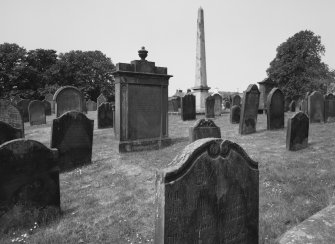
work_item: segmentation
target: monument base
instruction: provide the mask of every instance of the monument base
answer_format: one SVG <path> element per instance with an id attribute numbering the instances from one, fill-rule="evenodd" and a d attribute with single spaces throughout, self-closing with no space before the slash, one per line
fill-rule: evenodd
<path id="1" fill-rule="evenodd" d="M 192 87 L 193 91 L 192 93 L 196 98 L 196 113 L 199 114 L 205 114 L 205 101 L 208 96 L 209 96 L 208 91 L 211 88 L 209 87 Z"/>
<path id="2" fill-rule="evenodd" d="M 134 140 L 128 141 L 120 141 L 119 144 L 119 152 L 122 153 L 137 151 L 153 150 L 157 150 L 163 147 L 169 146 L 171 143 L 171 138 L 153 138 L 149 139 Z"/>

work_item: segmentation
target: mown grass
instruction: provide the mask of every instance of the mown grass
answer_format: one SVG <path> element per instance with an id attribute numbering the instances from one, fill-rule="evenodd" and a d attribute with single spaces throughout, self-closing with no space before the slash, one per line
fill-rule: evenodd
<path id="1" fill-rule="evenodd" d="M 188 129 L 195 121 L 182 122 L 179 116 L 169 115 L 169 133 L 173 143 L 168 147 L 159 150 L 119 154 L 117 150 L 117 143 L 113 135 L 113 129 L 97 130 L 95 125 L 92 164 L 60 175 L 61 203 L 61 215 L 55 218 L 40 224 L 32 231 L 25 226 L 12 228 L 10 233 L 0 233 L 0 243 L 10 243 L 17 236 L 26 234 L 25 243 L 153 243 L 154 233 L 154 219 L 155 175 L 156 171 L 166 167 L 169 163 L 188 143 Z M 229 113 L 213 120 L 221 129 L 222 138 L 233 141 L 241 145 L 249 155 L 253 159 L 259 163 L 260 176 L 259 188 L 260 192 L 260 215 L 259 219 L 260 227 L 260 243 L 271 243 L 288 229 L 330 204 L 334 203 L 335 181 L 335 169 L 333 159 L 335 155 L 335 123 L 321 124 L 310 124 L 309 148 L 295 152 L 289 152 L 285 150 L 286 129 L 274 131 L 266 131 L 266 115 L 258 115 L 257 133 L 243 136 L 238 134 L 238 125 L 229 123 Z M 50 136 L 50 124 L 52 117 L 48 117 L 48 125 L 30 127 L 26 122 L 26 138 L 38 140 L 49 146 Z M 95 119 L 96 113 L 90 111 L 88 115 L 91 119 Z M 288 112 L 285 120 L 293 114 Z"/>

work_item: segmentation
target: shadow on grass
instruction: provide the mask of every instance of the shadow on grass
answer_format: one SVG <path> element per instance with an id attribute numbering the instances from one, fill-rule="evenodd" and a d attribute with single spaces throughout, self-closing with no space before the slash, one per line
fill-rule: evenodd
<path id="1" fill-rule="evenodd" d="M 189 137 L 179 137 L 177 138 L 171 138 L 171 142 L 170 146 L 171 146 L 178 143 L 185 142 L 189 141 Z"/>

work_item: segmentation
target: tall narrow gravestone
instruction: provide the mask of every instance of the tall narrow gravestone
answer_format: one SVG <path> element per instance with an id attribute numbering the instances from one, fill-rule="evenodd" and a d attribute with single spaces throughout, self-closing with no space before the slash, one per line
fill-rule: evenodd
<path id="1" fill-rule="evenodd" d="M 325 114 L 325 122 L 334 122 L 335 120 L 335 96 L 332 94 L 328 94 L 324 96 L 324 100 Z"/>
<path id="2" fill-rule="evenodd" d="M 310 123 L 320 122 L 324 122 L 324 99 L 323 95 L 319 92 L 317 91 L 315 91 L 311 93 L 308 98 L 308 113 L 310 121 Z"/>
<path id="3" fill-rule="evenodd" d="M 241 110 L 240 106 L 236 105 L 233 105 L 231 109 L 230 110 L 230 121 L 232 124 L 236 124 L 239 123 L 240 119 L 240 116 Z"/>
<path id="4" fill-rule="evenodd" d="M 42 101 L 34 100 L 30 102 L 28 109 L 29 113 L 29 117 L 30 125 L 37 125 L 46 124 L 45 106 L 43 102 Z"/>
<path id="5" fill-rule="evenodd" d="M 284 95 L 281 90 L 277 88 L 273 88 L 269 94 L 267 98 L 267 106 L 266 104 L 267 112 L 267 129 L 269 130 L 280 129 L 284 128 Z"/>
<path id="6" fill-rule="evenodd" d="M 45 100 L 41 101 L 43 102 L 45 110 L 45 114 L 46 116 L 50 116 L 52 114 L 51 103 L 49 101 Z"/>
<path id="7" fill-rule="evenodd" d="M 239 106 L 241 105 L 241 97 L 237 94 L 235 95 L 233 95 L 232 100 L 232 106 L 236 105 Z"/>
<path id="8" fill-rule="evenodd" d="M 148 51 L 143 47 L 139 52 L 140 60 L 135 60 L 130 63 L 120 63 L 116 64 L 116 70 L 113 74 L 115 81 L 115 133 L 119 146 L 119 152 L 123 152 L 136 151 L 150 149 L 157 149 L 165 145 L 170 144 L 171 140 L 168 136 L 168 87 L 170 75 L 167 74 L 167 68 L 163 67 L 157 67 L 154 62 L 150 62 L 145 60 Z"/>
<path id="9" fill-rule="evenodd" d="M 248 134 L 256 132 L 257 117 L 259 104 L 259 99 L 260 93 L 256 85 L 254 84 L 250 84 L 244 94 L 242 102 L 241 115 L 241 117 L 239 125 L 239 133 L 243 135 L 244 134 Z"/>
<path id="10" fill-rule="evenodd" d="M 97 108 L 99 108 L 99 107 L 102 103 L 107 102 L 107 98 L 104 96 L 105 95 L 101 93 L 98 97 L 97 100 Z"/>
<path id="11" fill-rule="evenodd" d="M 17 103 L 17 107 L 20 111 L 22 115 L 23 119 L 23 122 L 29 122 L 29 114 L 28 109 L 29 103 L 32 101 L 28 99 L 23 99 L 21 100 Z"/>
<path id="12" fill-rule="evenodd" d="M 115 108 L 115 106 L 111 103 L 105 102 L 101 104 L 100 105 L 98 108 L 97 115 L 98 129 L 108 128 L 112 128 L 114 119 L 113 116 Z"/>
<path id="13" fill-rule="evenodd" d="M 85 112 L 84 111 L 86 106 L 85 105 L 84 98 L 80 90 L 75 87 L 71 86 L 66 86 L 58 89 L 54 95 L 53 100 L 55 103 L 55 110 L 56 116 L 57 118 L 63 114 L 69 111 Z"/>
<path id="14" fill-rule="evenodd" d="M 51 113 L 55 113 L 55 102 L 53 100 L 53 95 L 51 93 L 47 93 L 46 95 L 45 93 L 45 98 L 44 100 L 48 101 L 50 103 L 51 107 Z"/>
<path id="15" fill-rule="evenodd" d="M 39 207 L 50 206 L 60 207 L 59 169 L 58 164 L 58 158 L 57 149 L 49 149 L 41 143 L 32 140 L 16 139 L 0 145 L 0 157 L 1 161 L 0 166 L 0 210 L 9 209 L 15 204 L 32 204 Z"/>
<path id="16" fill-rule="evenodd" d="M 8 124 L 4 122 L 0 121 L 0 145 L 4 143 L 5 142 L 16 139 L 18 139 L 23 137 L 22 132 L 20 129 L 17 129 Z"/>
<path id="17" fill-rule="evenodd" d="M 192 142 L 204 138 L 214 137 L 215 138 L 221 138 L 221 133 L 220 129 L 212 120 L 208 119 L 201 119 L 197 121 L 196 122 L 193 126 L 189 128 L 189 141 Z"/>
<path id="18" fill-rule="evenodd" d="M 308 117 L 305 113 L 301 112 L 296 113 L 293 117 L 288 119 L 287 131 L 286 138 L 286 146 L 287 150 L 296 151 L 307 147 L 308 145 L 309 123 L 309 119 Z"/>
<path id="19" fill-rule="evenodd" d="M 295 112 L 296 108 L 296 104 L 295 100 L 292 100 L 290 104 L 289 105 L 289 111 L 291 112 Z"/>
<path id="20" fill-rule="evenodd" d="M 57 148 L 59 151 L 59 163 L 61 171 L 72 169 L 78 166 L 91 163 L 92 151 L 93 136 L 94 120 L 90 120 L 82 113 L 75 111 L 71 111 L 64 114 L 60 117 L 53 120 L 52 127 L 51 142 L 50 144 L 52 148 Z"/>
<path id="21" fill-rule="evenodd" d="M 195 99 L 196 99 L 194 95 L 190 93 L 187 93 L 186 95 L 181 98 L 181 117 L 183 121 L 191 120 L 195 120 L 196 118 L 196 103 Z"/>
<path id="22" fill-rule="evenodd" d="M 222 113 L 222 96 L 220 94 L 216 93 L 212 95 L 214 98 L 215 103 L 214 104 L 214 112 L 215 116 L 220 116 Z"/>
<path id="23" fill-rule="evenodd" d="M 205 100 L 205 117 L 208 118 L 215 118 L 214 105 L 215 107 L 215 98 L 212 96 L 208 96 Z"/>
<path id="24" fill-rule="evenodd" d="M 259 178 L 258 163 L 249 158 L 245 151 L 237 144 L 219 139 L 210 138 L 197 141 L 189 145 L 169 164 L 170 168 L 157 172 L 156 185 L 155 244 L 181 243 L 185 244 L 198 243 L 206 244 L 223 243 L 258 244 L 259 200 Z"/>
<path id="25" fill-rule="evenodd" d="M 0 121 L 2 121 L 8 124 L 17 129 L 21 130 L 22 138 L 24 138 L 24 125 L 23 118 L 21 112 L 16 106 L 12 104 L 8 101 L 0 99 Z"/>

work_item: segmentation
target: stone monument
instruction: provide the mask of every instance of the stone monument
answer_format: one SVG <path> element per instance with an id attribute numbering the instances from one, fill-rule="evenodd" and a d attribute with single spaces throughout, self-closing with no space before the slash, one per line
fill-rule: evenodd
<path id="1" fill-rule="evenodd" d="M 324 97 L 320 92 L 316 91 L 313 91 L 308 97 L 308 114 L 310 121 L 310 123 L 324 122 Z"/>
<path id="2" fill-rule="evenodd" d="M 280 129 L 284 128 L 284 95 L 280 89 L 278 88 L 273 88 L 269 94 L 267 98 L 266 106 L 267 110 L 267 129 L 270 130 Z"/>
<path id="3" fill-rule="evenodd" d="M 193 126 L 189 128 L 189 141 L 190 143 L 203 138 L 207 138 L 212 137 L 217 138 L 221 138 L 221 134 L 220 127 L 219 127 L 210 119 L 198 119 Z"/>

